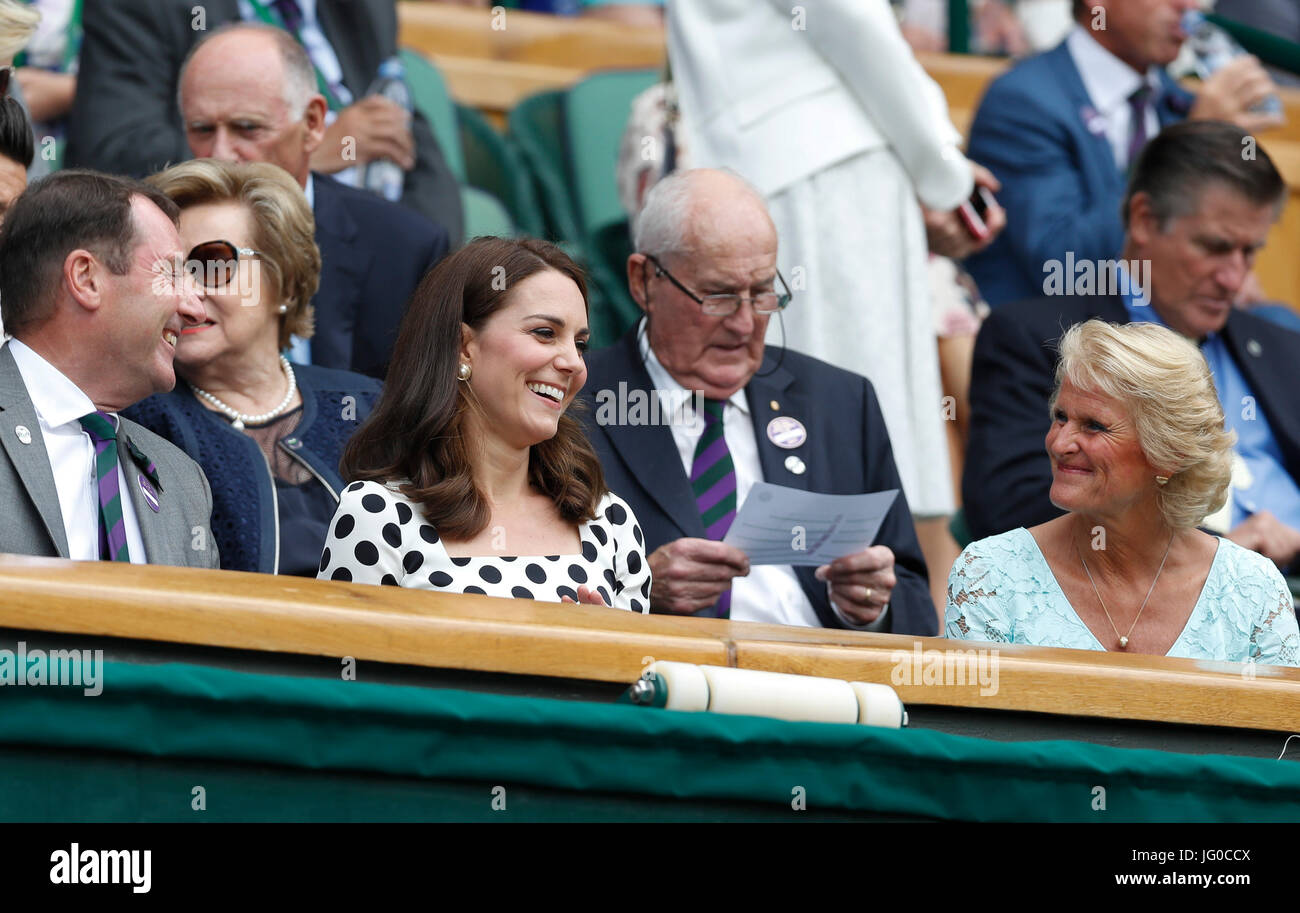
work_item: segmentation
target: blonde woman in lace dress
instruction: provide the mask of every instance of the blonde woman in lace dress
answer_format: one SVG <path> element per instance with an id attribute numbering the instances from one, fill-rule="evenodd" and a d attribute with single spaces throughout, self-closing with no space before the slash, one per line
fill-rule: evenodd
<path id="1" fill-rule="evenodd" d="M 1162 655 L 1244 663 L 1297 665 L 1300 640 L 1291 594 L 1277 567 L 1265 557 L 1196 529 L 1203 519 L 1223 505 L 1230 478 L 1232 434 L 1224 430 L 1224 418 L 1207 365 L 1196 346 L 1171 330 L 1148 322 L 1118 326 L 1091 319 L 1064 334 L 1046 444 L 1053 468 L 1052 502 L 1069 513 L 1032 529 L 1021 528 L 970 544 L 950 573 L 946 619 L 947 635 L 953 638 Z"/>

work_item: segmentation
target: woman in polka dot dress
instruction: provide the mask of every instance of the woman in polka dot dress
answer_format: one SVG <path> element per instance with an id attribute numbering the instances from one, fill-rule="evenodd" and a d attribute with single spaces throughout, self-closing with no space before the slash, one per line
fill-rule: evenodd
<path id="1" fill-rule="evenodd" d="M 543 241 L 482 238 L 444 260 L 427 275 L 412 298 L 396 344 L 385 391 L 370 418 L 350 441 L 340 468 L 348 480 L 321 556 L 319 578 L 550 601 L 580 602 L 648 613 L 651 580 L 641 531 L 629 506 L 605 487 L 598 459 L 569 408 L 586 379 L 587 315 L 585 283 L 577 265 L 555 246 Z"/>

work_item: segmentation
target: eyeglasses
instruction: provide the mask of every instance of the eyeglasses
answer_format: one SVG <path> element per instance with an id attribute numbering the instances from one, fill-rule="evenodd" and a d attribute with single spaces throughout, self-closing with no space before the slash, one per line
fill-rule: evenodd
<path id="1" fill-rule="evenodd" d="M 654 255 L 646 254 L 647 259 L 655 265 L 655 277 L 663 276 L 683 293 L 699 304 L 706 315 L 717 316 L 728 316 L 735 313 L 744 301 L 751 301 L 755 312 L 762 314 L 770 314 L 784 309 L 793 298 L 782 275 L 777 269 L 777 277 L 781 284 L 782 292 L 763 292 L 748 298 L 733 293 L 715 294 L 700 296 L 690 290 L 667 270 Z"/>
<path id="2" fill-rule="evenodd" d="M 253 257 L 262 256 L 261 252 L 248 248 L 241 248 L 228 241 L 222 240 L 214 240 L 196 245 L 188 254 L 186 260 L 186 267 L 195 280 L 203 287 L 214 290 L 226 287 L 234 281 L 238 272 L 238 262 L 240 257 Z"/>

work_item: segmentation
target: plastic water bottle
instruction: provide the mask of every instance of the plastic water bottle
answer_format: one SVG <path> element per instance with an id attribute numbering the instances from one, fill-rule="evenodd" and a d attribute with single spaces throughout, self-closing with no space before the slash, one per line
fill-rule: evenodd
<path id="1" fill-rule="evenodd" d="M 1182 28 L 1188 35 L 1188 46 L 1193 54 L 1195 72 L 1204 81 L 1236 58 L 1247 54 L 1244 48 L 1226 31 L 1208 20 L 1203 13 L 1197 10 L 1188 10 L 1182 18 Z M 1273 92 L 1252 109 L 1255 113 L 1281 115 L 1283 110 L 1280 98 Z"/>
<path id="2" fill-rule="evenodd" d="M 410 114 L 413 108 L 411 94 L 406 84 L 404 67 L 400 59 L 393 57 L 386 60 L 380 65 L 378 78 L 373 82 L 367 94 L 383 96 L 393 101 Z M 387 159 L 375 159 L 366 166 L 363 183 L 367 189 L 395 202 L 401 199 L 406 175 L 400 165 Z"/>

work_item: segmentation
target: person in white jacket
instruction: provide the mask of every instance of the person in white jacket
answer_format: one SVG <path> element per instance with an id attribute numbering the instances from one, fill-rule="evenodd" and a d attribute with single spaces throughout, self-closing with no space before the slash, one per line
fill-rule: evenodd
<path id="1" fill-rule="evenodd" d="M 781 266 L 801 304 L 788 320 L 771 322 L 768 341 L 795 349 L 868 377 L 878 391 L 903 484 L 933 574 L 941 578 L 956 552 L 939 546 L 955 504 L 944 422 L 953 418 L 943 401 L 926 271 L 929 251 L 962 257 L 977 248 L 954 211 L 972 194 L 976 174 L 992 188 L 993 177 L 964 158 L 942 93 L 913 56 L 887 0 L 807 0 L 797 5 L 779 0 L 669 0 L 668 45 L 681 118 L 694 167 L 730 167 L 753 183 L 766 198 L 780 238 Z M 1001 229 L 1003 214 L 995 208 L 990 217 L 993 230 Z"/>

